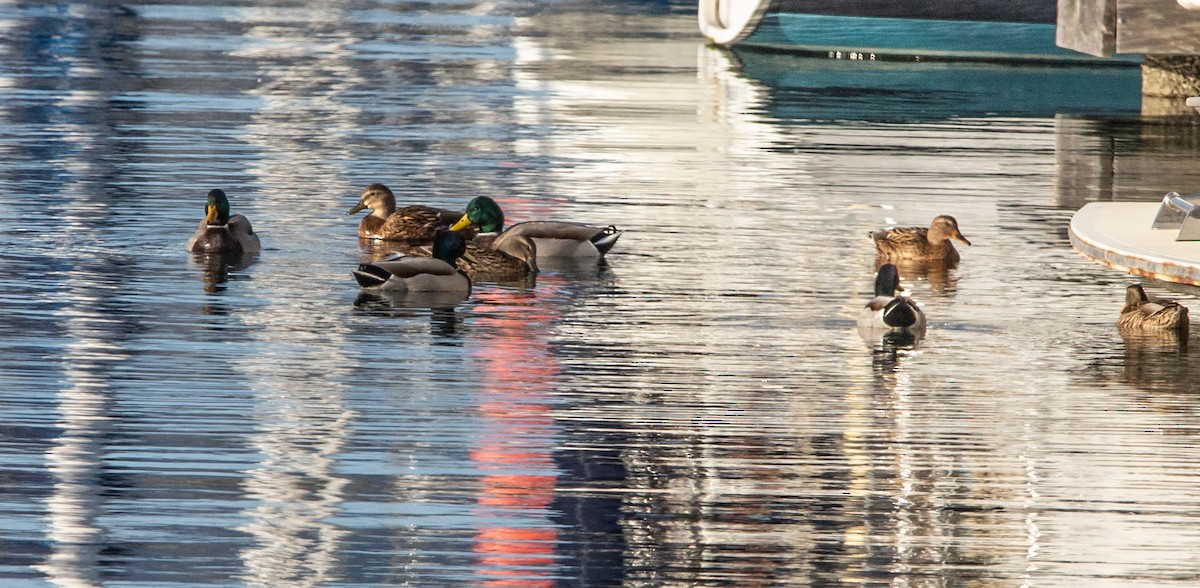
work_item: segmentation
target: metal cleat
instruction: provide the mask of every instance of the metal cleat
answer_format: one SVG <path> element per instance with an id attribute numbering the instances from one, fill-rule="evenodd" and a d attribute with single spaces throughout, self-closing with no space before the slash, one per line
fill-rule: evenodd
<path id="1" fill-rule="evenodd" d="M 1164 196 L 1152 226 L 1153 229 L 1178 230 L 1176 241 L 1195 241 L 1200 240 L 1200 194 L 1193 194 L 1184 196 L 1172 191 Z"/>

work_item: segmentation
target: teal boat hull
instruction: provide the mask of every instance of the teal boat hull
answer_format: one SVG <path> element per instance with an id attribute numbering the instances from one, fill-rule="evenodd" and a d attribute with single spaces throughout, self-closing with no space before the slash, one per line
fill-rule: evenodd
<path id="1" fill-rule="evenodd" d="M 1008 62 L 1045 62 L 1129 65 L 1140 63 L 1140 56 L 1123 55 L 1110 58 L 1097 58 L 1055 46 L 1055 24 L 1035 22 L 1008 22 L 853 16 L 770 12 L 764 15 L 754 32 L 740 42 L 739 46 L 847 59 L 928 61 L 933 60 L 962 60 Z"/>

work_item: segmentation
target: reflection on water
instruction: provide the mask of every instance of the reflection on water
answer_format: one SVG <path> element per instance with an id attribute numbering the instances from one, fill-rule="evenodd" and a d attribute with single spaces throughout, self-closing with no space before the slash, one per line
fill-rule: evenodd
<path id="1" fill-rule="evenodd" d="M 933 120 L 956 117 L 1001 116 L 1053 116 L 1057 114 L 1137 114 L 1140 102 L 1140 69 L 1136 66 L 1007 65 L 963 62 L 919 63 L 817 59 L 750 50 L 737 50 L 726 56 L 749 82 L 762 85 L 769 92 L 764 107 L 772 117 L 786 121 L 810 121 L 849 120 L 892 121 Z"/>
<path id="2" fill-rule="evenodd" d="M 1198 180 L 1196 127 L 1177 117 L 1142 117 L 1130 69 L 827 61 L 718 50 L 700 44 L 690 4 L 619 2 L 601 11 L 582 3 L 281 5 L 1 6 L 0 149 L 8 163 L 0 190 L 0 415 L 0 584 L 43 586 L 143 585 L 700 586 L 825 585 L 1195 585 L 1200 536 L 1193 522 L 1200 407 L 1190 340 L 1121 336 L 1114 325 L 1129 280 L 1071 252 L 1064 227 L 1078 205 L 1096 199 L 1153 199 Z M 510 220 L 560 219 L 623 227 L 626 235 L 603 263 L 545 265 L 530 284 L 477 283 L 469 299 L 361 293 L 349 270 L 390 247 L 359 243 L 346 211 L 367 183 L 386 182 L 403 202 L 458 208 L 480 193 L 500 199 Z M 936 214 L 953 214 L 972 240 L 957 267 L 903 265 L 900 273 L 930 321 L 925 339 L 859 335 L 854 319 L 872 290 L 876 258 L 866 233 L 889 224 L 924 226 Z M 184 250 L 200 197 L 214 186 L 235 191 L 265 248 L 250 258 L 195 257 Z"/>
<path id="3" fill-rule="evenodd" d="M 259 255 L 258 253 L 247 253 L 225 254 L 213 253 L 215 254 L 192 254 L 192 260 L 201 270 L 200 278 L 204 285 L 204 291 L 210 293 L 220 293 L 227 289 L 226 283 L 232 280 L 238 280 L 237 275 L 245 270 L 256 261 Z"/>

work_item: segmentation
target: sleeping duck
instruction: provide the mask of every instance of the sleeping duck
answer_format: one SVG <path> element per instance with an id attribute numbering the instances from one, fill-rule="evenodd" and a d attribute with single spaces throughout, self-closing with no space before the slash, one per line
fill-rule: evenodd
<path id="1" fill-rule="evenodd" d="M 379 289 L 400 292 L 436 292 L 469 294 L 471 290 L 471 279 L 455 265 L 455 261 L 466 252 L 466 243 L 462 235 L 451 231 L 441 231 L 433 238 L 432 257 L 410 256 L 401 255 L 375 262 L 362 264 L 352 273 L 359 285 L 365 289 Z"/>
<path id="2" fill-rule="evenodd" d="M 394 195 L 388 187 L 378 182 L 365 188 L 358 203 L 346 213 L 351 216 L 367 208 L 372 212 L 359 223 L 358 234 L 359 238 L 412 243 L 427 243 L 432 241 L 437 231 L 447 228 L 461 216 L 459 212 L 420 205 L 412 205 L 397 209 Z"/>
<path id="3" fill-rule="evenodd" d="M 913 227 L 901 227 L 877 230 L 870 234 L 875 244 L 879 259 L 892 261 L 911 260 L 940 260 L 952 264 L 957 263 L 961 257 L 950 240 L 957 240 L 969 246 L 970 242 L 961 234 L 954 216 L 940 215 L 933 220 L 929 228 Z"/>
<path id="4" fill-rule="evenodd" d="M 533 240 L 523 235 L 512 234 L 499 236 L 488 245 L 481 246 L 472 241 L 467 243 L 467 254 L 459 258 L 457 265 L 462 269 L 475 281 L 490 281 L 497 282 L 520 281 L 538 273 L 536 245 Z"/>
<path id="5" fill-rule="evenodd" d="M 197 253 L 245 254 L 259 252 L 261 248 L 260 239 L 253 231 L 250 221 L 242 214 L 230 216 L 230 205 L 226 195 L 221 189 L 213 189 L 207 195 L 206 214 L 186 246 L 189 251 Z"/>
<path id="6" fill-rule="evenodd" d="M 480 232 L 473 242 L 483 247 L 498 248 L 507 240 L 523 237 L 530 239 L 534 245 L 537 258 L 602 258 L 615 244 L 622 232 L 613 226 L 597 227 L 577 223 L 548 221 L 531 221 L 519 223 L 504 229 L 504 215 L 499 205 L 491 197 L 479 196 L 470 201 L 460 219 L 451 226 L 451 230 L 461 230 L 475 226 Z"/>
<path id="7" fill-rule="evenodd" d="M 923 333 L 926 326 L 926 319 L 920 308 L 910 297 L 895 294 L 900 288 L 898 268 L 893 264 L 884 264 L 878 269 L 874 291 L 875 295 L 867 304 L 859 315 L 858 326 L 875 330 L 906 332 L 917 334 Z"/>
<path id="8" fill-rule="evenodd" d="M 536 247 L 531 239 L 518 235 L 510 235 L 502 239 L 498 239 L 489 246 L 481 246 L 471 241 L 466 241 L 466 253 L 456 261 L 456 265 L 468 275 L 473 282 L 519 282 L 537 274 L 539 270 L 536 258 Z M 418 256 L 430 257 L 430 248 L 422 246 L 408 248 L 407 254 Z"/>
<path id="9" fill-rule="evenodd" d="M 1186 331 L 1189 327 L 1188 308 L 1175 301 L 1161 300 L 1150 300 L 1140 284 L 1132 284 L 1126 288 L 1126 301 L 1117 322 L 1118 327 L 1122 330 L 1135 331 Z"/>

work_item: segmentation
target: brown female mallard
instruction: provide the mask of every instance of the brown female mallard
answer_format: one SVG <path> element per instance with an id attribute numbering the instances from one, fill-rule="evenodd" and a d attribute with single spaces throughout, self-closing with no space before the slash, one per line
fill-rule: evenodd
<path id="1" fill-rule="evenodd" d="M 960 256 L 950 240 L 957 240 L 969 246 L 970 242 L 961 233 L 953 216 L 941 215 L 933 220 L 929 228 L 911 227 L 902 227 L 878 230 L 870 233 L 876 247 L 879 259 L 891 261 L 914 260 L 940 260 L 951 264 L 959 262 Z"/>
<path id="2" fill-rule="evenodd" d="M 1186 331 L 1189 326 L 1188 308 L 1176 302 L 1165 300 L 1150 300 L 1140 284 L 1132 284 L 1126 288 L 1126 301 L 1117 322 L 1118 327 L 1123 330 L 1160 331 Z"/>
<path id="3" fill-rule="evenodd" d="M 363 192 L 358 203 L 346 213 L 352 215 L 367 208 L 372 212 L 359 223 L 358 234 L 359 238 L 412 243 L 427 243 L 432 241 L 438 230 L 446 229 L 461 216 L 459 212 L 420 205 L 412 205 L 397 209 L 394 195 L 388 187 L 377 182 L 368 186 Z"/>
<path id="4" fill-rule="evenodd" d="M 521 235 L 513 234 L 494 239 L 489 243 L 485 240 L 482 244 L 471 241 L 467 243 L 467 255 L 459 258 L 457 264 L 475 281 L 505 282 L 522 280 L 538 273 L 537 250 L 533 240 Z"/>

